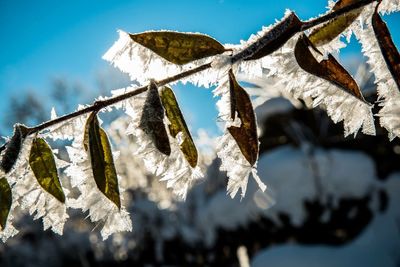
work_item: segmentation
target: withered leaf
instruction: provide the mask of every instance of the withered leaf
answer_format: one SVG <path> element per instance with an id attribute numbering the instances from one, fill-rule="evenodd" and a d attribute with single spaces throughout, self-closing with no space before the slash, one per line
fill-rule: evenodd
<path id="1" fill-rule="evenodd" d="M 22 144 L 26 136 L 26 134 L 27 128 L 24 126 L 19 124 L 15 124 L 14 127 L 14 131 L 13 135 L 6 145 L 4 151 L 3 151 L 1 160 L 0 165 L 1 169 L 6 173 L 10 172 L 12 168 L 16 162 L 18 158 L 18 156 L 22 147 Z"/>
<path id="2" fill-rule="evenodd" d="M 29 163 L 32 170 L 38 182 L 42 188 L 53 196 L 58 200 L 63 203 L 65 202 L 65 196 L 59 179 L 55 161 L 53 153 L 50 147 L 44 139 L 40 138 L 35 138 L 32 143 L 29 158 Z"/>
<path id="3" fill-rule="evenodd" d="M 400 90 L 400 57 L 399 52 L 396 47 L 391 37 L 390 33 L 386 24 L 382 19 L 377 10 L 379 5 L 377 5 L 374 13 L 372 17 L 372 23 L 376 38 L 378 42 L 383 56 L 394 80 L 396 83 L 399 90 Z"/>
<path id="4" fill-rule="evenodd" d="M 166 115 L 170 123 L 169 128 L 171 134 L 175 139 L 180 132 L 181 134 L 182 141 L 180 144 L 180 148 L 184 155 L 190 166 L 194 168 L 197 164 L 198 158 L 198 154 L 197 150 L 187 126 L 172 89 L 165 87 L 161 90 L 161 100 L 166 112 Z"/>
<path id="5" fill-rule="evenodd" d="M 186 33 L 167 31 L 154 31 L 152 32 L 147 32 L 136 34 L 129 34 L 132 40 L 147 48 L 167 60 L 175 64 L 183 65 L 192 61 L 203 58 L 223 53 L 225 50 L 224 46 L 214 39 L 208 36 L 200 34 Z"/>
<path id="6" fill-rule="evenodd" d="M 2 229 L 3 230 L 4 230 L 12 203 L 12 194 L 10 185 L 8 183 L 7 179 L 3 177 L 3 178 L 0 179 L 0 225 Z"/>
<path id="7" fill-rule="evenodd" d="M 246 48 L 244 53 L 248 54 L 250 55 L 242 57 L 245 60 L 255 60 L 261 58 L 270 54 L 275 51 L 282 46 L 295 34 L 301 30 L 302 23 L 293 11 L 290 15 L 276 25 L 271 29 L 262 37 L 256 42 Z M 235 59 L 232 60 L 235 61 Z"/>
<path id="8" fill-rule="evenodd" d="M 249 163 L 253 166 L 257 160 L 259 151 L 259 144 L 258 140 L 256 120 L 254 111 L 249 95 L 238 83 L 231 69 L 229 72 L 229 82 L 231 98 L 231 102 L 235 102 L 231 107 L 231 111 L 237 114 L 241 121 L 240 127 L 232 126 L 228 128 L 228 130 L 235 140 L 239 147 L 241 152 Z M 231 113 L 231 118 L 234 119 L 235 115 Z"/>
<path id="9" fill-rule="evenodd" d="M 295 47 L 295 55 L 297 62 L 301 68 L 310 73 L 326 80 L 338 86 L 345 91 L 349 93 L 363 101 L 365 101 L 359 88 L 356 82 L 352 77 L 337 61 L 332 55 L 328 54 L 328 59 L 324 59 L 318 63 L 318 61 L 311 52 L 309 48 L 310 47 L 315 51 L 320 54 L 320 53 L 305 35 L 302 35 L 298 40 Z"/>
<path id="10" fill-rule="evenodd" d="M 321 26 L 314 29 L 309 36 L 309 40 L 316 46 L 320 46 L 328 43 L 339 35 L 351 25 L 355 19 L 359 16 L 363 9 L 364 8 L 359 8 L 354 10 L 333 19 L 326 23 Z M 344 7 L 355 3 L 360 0 L 341 0 L 336 3 L 332 9 L 334 12 Z"/>
<path id="11" fill-rule="evenodd" d="M 149 137 L 152 141 L 157 149 L 164 154 L 168 156 L 170 155 L 171 151 L 168 134 L 165 127 L 164 120 L 164 108 L 162 105 L 159 94 L 157 85 L 152 81 L 149 86 L 140 121 L 139 126 Z"/>
<path id="12" fill-rule="evenodd" d="M 87 120 L 85 128 L 85 136 L 87 136 L 87 145 L 90 156 L 93 175 L 98 189 L 120 209 L 121 207 L 117 175 L 113 159 L 111 147 L 108 137 L 104 130 L 99 125 L 96 111 L 90 114 Z"/>

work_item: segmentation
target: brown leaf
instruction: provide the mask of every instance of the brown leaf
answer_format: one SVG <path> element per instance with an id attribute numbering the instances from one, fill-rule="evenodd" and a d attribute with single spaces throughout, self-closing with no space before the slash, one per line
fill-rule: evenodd
<path id="1" fill-rule="evenodd" d="M 365 101 L 359 88 L 356 82 L 352 77 L 336 60 L 332 55 L 328 54 L 328 59 L 324 59 L 318 63 L 318 61 L 311 52 L 309 48 L 310 47 L 315 51 L 320 54 L 321 54 L 313 45 L 305 35 L 301 35 L 298 40 L 295 47 L 295 55 L 297 62 L 301 68 L 310 73 L 326 80 L 338 86 L 347 92 L 358 98 L 363 101 Z"/>
<path id="2" fill-rule="evenodd" d="M 249 96 L 245 90 L 238 84 L 232 70 L 229 70 L 229 77 L 230 95 L 231 101 L 235 104 L 231 105 L 231 112 L 235 113 L 230 115 L 234 120 L 236 111 L 241 121 L 240 127 L 232 126 L 228 128 L 228 130 L 235 140 L 239 147 L 242 153 L 248 162 L 253 166 L 257 160 L 259 151 L 259 145 L 257 131 L 257 127 L 255 115 L 253 107 Z"/>
<path id="3" fill-rule="evenodd" d="M 157 85 L 152 81 L 149 86 L 140 121 L 139 126 L 145 134 L 147 134 L 154 144 L 157 149 L 164 154 L 168 156 L 170 155 L 171 151 L 168 134 L 165 127 L 164 120 L 164 108 L 162 105 L 159 94 Z"/>
<path id="4" fill-rule="evenodd" d="M 224 46 L 214 39 L 208 36 L 202 34 L 184 33 L 168 31 L 156 31 L 152 32 L 147 32 L 136 34 L 129 34 L 132 40 L 149 49 L 160 56 L 169 61 L 176 64 L 182 65 L 190 62 L 199 59 L 223 53 L 225 50 Z"/>
<path id="5" fill-rule="evenodd" d="M 180 132 L 183 140 L 180 144 L 180 148 L 186 159 L 189 163 L 192 168 L 196 167 L 198 159 L 198 155 L 197 150 L 187 126 L 175 96 L 172 89 L 165 87 L 161 90 L 161 100 L 166 112 L 166 115 L 170 123 L 169 127 L 170 133 L 175 139 Z"/>
<path id="6" fill-rule="evenodd" d="M 338 36 L 352 24 L 355 19 L 359 16 L 363 9 L 364 8 L 359 8 L 335 18 L 326 23 L 321 26 L 314 29 L 309 36 L 309 40 L 316 46 L 320 46 L 328 43 Z M 336 3 L 332 9 L 334 12 L 342 8 L 355 3 L 360 0 L 341 0 Z"/>
<path id="7" fill-rule="evenodd" d="M 378 12 L 378 8 L 379 4 L 378 4 L 375 9 L 372 19 L 372 23 L 376 38 L 380 47 L 383 56 L 394 80 L 396 83 L 399 90 L 400 90 L 400 57 L 399 52 L 396 47 L 391 37 L 391 35 L 386 24 L 382 19 Z"/>
<path id="8" fill-rule="evenodd" d="M 290 15 L 276 25 L 271 29 L 257 42 L 251 45 L 244 50 L 248 50 L 245 53 L 250 55 L 242 57 L 245 60 L 255 60 L 261 58 L 270 54 L 275 51 L 282 46 L 295 34 L 301 30 L 302 23 L 296 15 L 293 11 Z"/>
<path id="9" fill-rule="evenodd" d="M 85 128 L 85 138 L 84 142 L 89 151 L 93 175 L 94 179 L 99 190 L 120 209 L 121 207 L 117 175 L 112 154 L 111 146 L 106 133 L 99 125 L 96 111 L 90 114 L 87 120 Z"/>

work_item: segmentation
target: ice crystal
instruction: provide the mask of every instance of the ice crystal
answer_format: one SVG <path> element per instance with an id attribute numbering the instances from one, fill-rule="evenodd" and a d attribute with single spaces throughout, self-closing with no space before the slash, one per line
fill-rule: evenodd
<path id="1" fill-rule="evenodd" d="M 375 82 L 377 86 L 377 90 L 380 101 L 379 105 L 382 106 L 378 114 L 381 126 L 387 129 L 390 140 L 400 136 L 400 91 L 390 73 L 383 57 L 372 27 L 371 19 L 375 6 L 371 4 L 371 6 L 366 7 L 361 15 L 361 19 L 357 24 L 353 25 L 353 30 L 356 37 L 362 45 L 362 53 L 368 58 L 367 62 L 375 76 Z M 379 7 L 379 11 L 386 12 L 400 10 L 400 1 L 383 1 Z"/>

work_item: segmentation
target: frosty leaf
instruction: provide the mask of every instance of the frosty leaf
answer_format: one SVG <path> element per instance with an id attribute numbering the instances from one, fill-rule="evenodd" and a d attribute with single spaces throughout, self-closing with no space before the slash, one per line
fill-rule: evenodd
<path id="1" fill-rule="evenodd" d="M 87 136 L 87 145 L 89 150 L 93 175 L 97 186 L 100 191 L 120 209 L 121 207 L 120 198 L 117 175 L 114 163 L 110 144 L 107 135 L 103 129 L 99 127 L 99 123 L 97 117 L 97 112 L 92 112 L 87 120 L 85 128 L 85 136 Z"/>
<path id="2" fill-rule="evenodd" d="M 320 53 L 313 45 L 305 35 L 301 35 L 298 40 L 295 47 L 295 55 L 297 62 L 301 68 L 310 73 L 326 80 L 336 85 L 337 85 L 345 91 L 351 94 L 359 99 L 365 101 L 358 86 L 354 79 L 351 76 L 336 60 L 331 54 L 328 55 L 328 59 L 324 59 L 319 62 L 310 51 L 309 46 L 311 46 L 316 52 Z"/>
<path id="3" fill-rule="evenodd" d="M 25 137 L 27 128 L 24 126 L 19 124 L 15 124 L 17 125 L 14 125 L 14 132 L 12 137 L 5 146 L 4 152 L 3 152 L 0 164 L 1 169 L 6 173 L 10 172 L 17 160 Z"/>
<path id="4" fill-rule="evenodd" d="M 241 123 L 239 127 L 233 126 L 229 127 L 228 130 L 233 137 L 237 143 L 242 153 L 247 160 L 251 165 L 254 165 L 258 157 L 259 147 L 256 122 L 255 116 L 251 101 L 249 96 L 245 90 L 240 86 L 236 80 L 232 70 L 230 70 L 229 75 L 230 96 L 231 100 L 231 112 L 237 113 L 240 119 Z M 231 118 L 235 120 L 235 115 L 231 113 Z"/>
<path id="5" fill-rule="evenodd" d="M 244 53 L 249 53 L 249 55 L 243 56 L 242 59 L 247 60 L 254 60 L 259 59 L 268 55 L 275 51 L 283 45 L 295 34 L 301 30 L 302 23 L 296 15 L 296 14 L 292 12 L 283 20 L 267 32 L 264 36 L 259 39 L 259 41 L 254 43 L 244 50 L 248 50 Z"/>
<path id="6" fill-rule="evenodd" d="M 138 34 L 130 34 L 130 38 L 134 41 L 151 50 L 155 53 L 167 60 L 173 63 L 181 65 L 191 62 L 195 60 L 219 54 L 223 53 L 225 50 L 224 46 L 214 39 L 206 35 L 189 33 L 183 33 L 168 31 L 156 31 L 152 32 L 146 32 Z"/>
<path id="7" fill-rule="evenodd" d="M 161 91 L 161 100 L 166 112 L 166 115 L 170 123 L 169 128 L 171 135 L 176 139 L 180 132 L 183 140 L 179 145 L 186 159 L 189 163 L 193 169 L 197 164 L 198 159 L 198 155 L 197 150 L 189 131 L 176 99 L 175 95 L 171 89 L 165 86 Z"/>
<path id="8" fill-rule="evenodd" d="M 372 24 L 376 38 L 380 47 L 383 56 L 388 67 L 399 90 L 400 90 L 400 55 L 391 37 L 390 33 L 386 24 L 382 19 L 378 12 L 379 3 L 375 9 L 375 11 L 372 17 Z"/>
<path id="9" fill-rule="evenodd" d="M 338 36 L 352 24 L 355 19 L 359 16 L 362 11 L 362 8 L 359 8 L 335 18 L 323 25 L 319 27 L 314 29 L 309 36 L 309 40 L 316 46 L 320 46 L 328 43 Z M 340 0 L 333 6 L 332 10 L 336 11 L 344 7 L 359 1 L 360 0 Z"/>
<path id="10" fill-rule="evenodd" d="M 6 224 L 9 212 L 11 208 L 12 201 L 12 197 L 10 185 L 8 184 L 7 179 L 3 177 L 3 178 L 0 179 L 0 222 L 1 230 L 5 229 Z"/>
<path id="11" fill-rule="evenodd" d="M 145 102 L 143 106 L 143 110 L 142 115 L 140 119 L 139 127 L 147 134 L 154 144 L 157 149 L 161 152 L 166 155 L 170 155 L 171 151 L 169 139 L 168 134 L 165 127 L 164 120 L 164 109 L 162 105 L 158 91 L 157 85 L 153 82 L 151 82 L 148 88 L 148 91 Z"/>
<path id="12" fill-rule="evenodd" d="M 65 196 L 61 185 L 59 179 L 55 162 L 54 156 L 51 149 L 44 139 L 40 138 L 35 138 L 32 143 L 32 145 L 29 157 L 29 163 L 32 170 L 38 182 L 42 188 L 53 196 L 58 200 L 63 203 L 65 202 Z"/>

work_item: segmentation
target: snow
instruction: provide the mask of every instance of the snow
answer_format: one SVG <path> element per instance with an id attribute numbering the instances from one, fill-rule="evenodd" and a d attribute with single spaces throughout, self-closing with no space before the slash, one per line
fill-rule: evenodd
<path id="1" fill-rule="evenodd" d="M 252 263 L 252 267 L 264 266 L 295 267 L 300 267 L 304 266 L 311 267 L 316 266 L 339 267 L 351 267 L 355 266 L 372 267 L 380 267 L 378 266 L 393 267 L 398 266 L 400 259 L 400 234 L 399 227 L 400 211 L 397 204 L 400 200 L 400 173 L 392 175 L 382 186 L 389 196 L 390 204 L 386 212 L 382 214 L 376 214 L 373 220 L 370 224 L 357 239 L 346 245 L 337 247 L 324 246 L 318 245 L 313 246 L 291 245 L 283 245 L 263 250 L 254 257 Z"/>
<path id="2" fill-rule="evenodd" d="M 231 199 L 222 191 L 215 194 L 206 202 L 196 218 L 206 244 L 211 245 L 215 241 L 217 228 L 230 229 L 236 229 L 240 226 L 246 224 L 259 216 L 263 216 L 272 219 L 275 223 L 280 224 L 277 214 L 284 213 L 289 215 L 294 226 L 301 226 L 306 218 L 306 211 L 303 204 L 305 200 L 313 200 L 318 199 L 322 201 L 333 200 L 333 204 L 341 198 L 361 198 L 377 189 L 375 166 L 371 158 L 361 152 L 351 151 L 344 151 L 335 149 L 327 150 L 316 148 L 312 157 L 303 150 L 289 146 L 283 146 L 264 154 L 260 157 L 257 170 L 261 180 L 269 186 L 265 192 L 261 191 L 253 180 L 249 181 L 246 197 L 241 200 L 237 199 Z M 316 162 L 317 170 L 313 169 L 312 161 Z"/>

